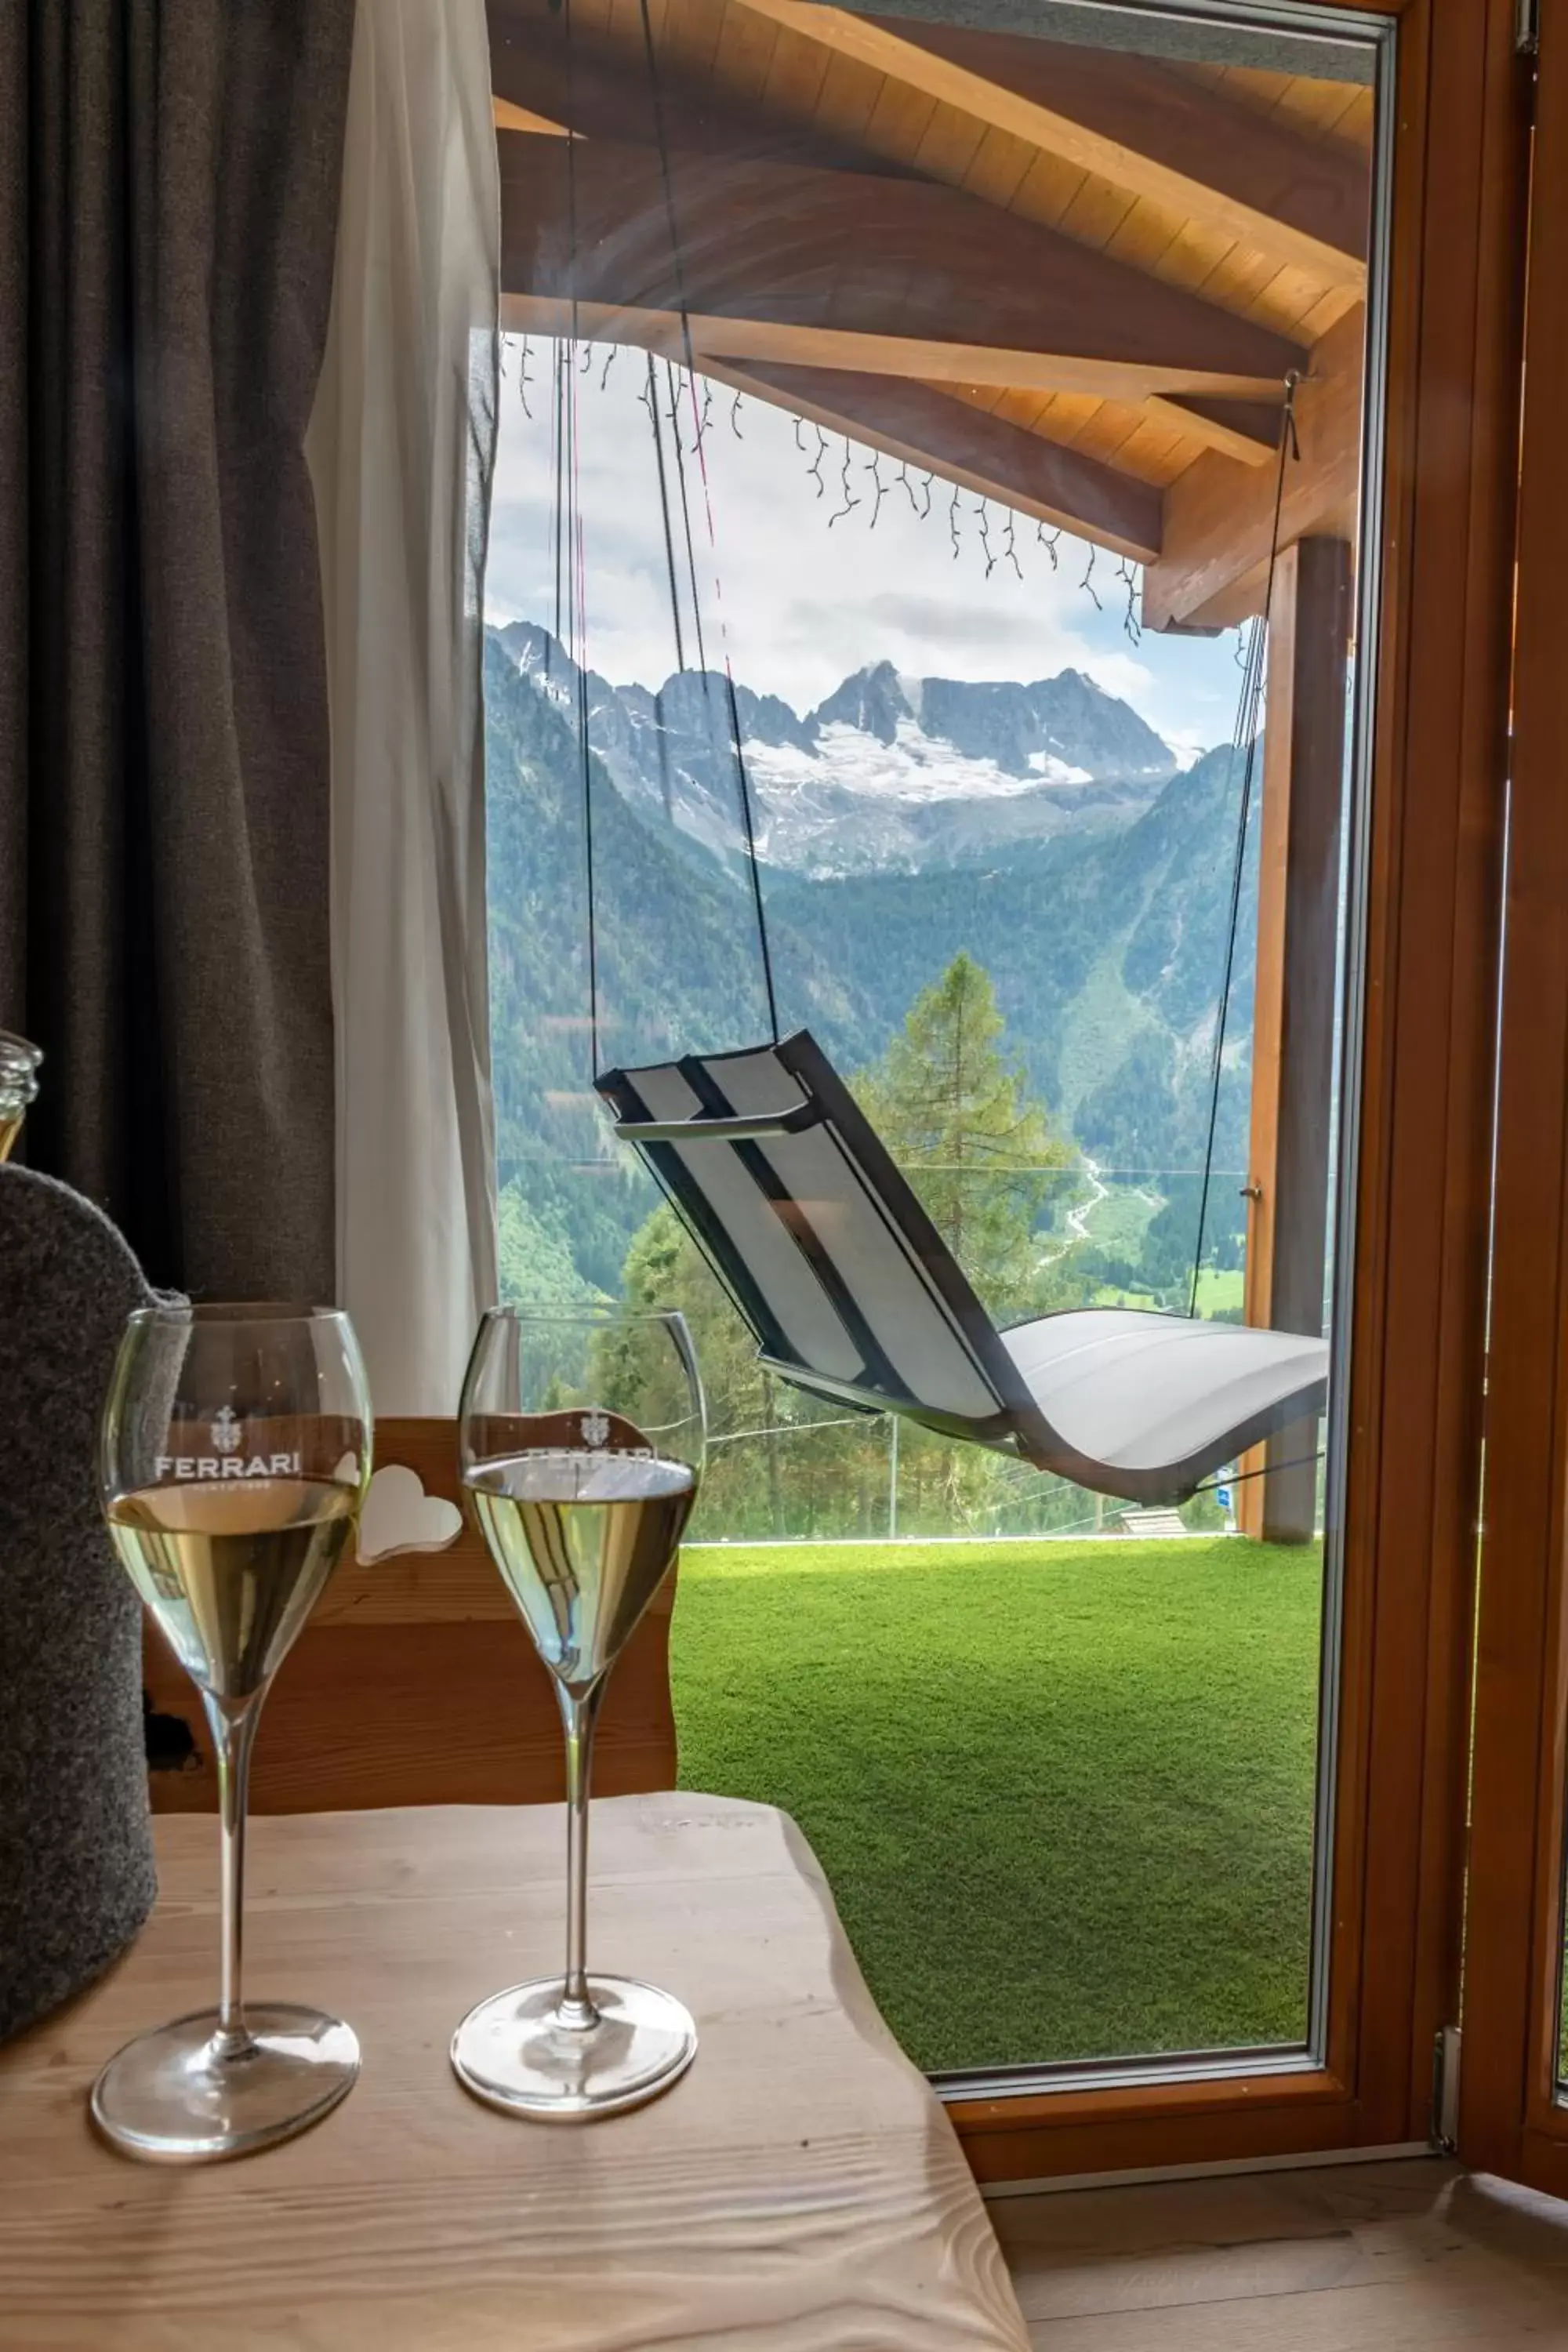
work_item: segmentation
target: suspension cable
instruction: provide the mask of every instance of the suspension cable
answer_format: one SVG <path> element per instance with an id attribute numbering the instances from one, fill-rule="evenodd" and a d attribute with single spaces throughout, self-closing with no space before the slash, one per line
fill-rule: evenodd
<path id="1" fill-rule="evenodd" d="M 639 0 L 642 28 L 683 353 L 694 421 L 694 446 L 703 488 L 710 549 L 715 562 L 715 600 L 719 608 L 728 716 L 771 1032 L 775 1045 L 781 1035 L 775 984 L 738 700 L 721 605 L 721 592 L 717 571 L 717 547 L 701 424 L 696 399 L 696 364 L 658 56 L 647 0 Z M 689 515 L 679 426 L 676 433 L 677 461 L 683 516 L 690 549 Z M 694 565 L 692 572 L 693 619 L 700 662 L 703 658 Z"/>
<path id="2" fill-rule="evenodd" d="M 1300 455 L 1295 418 L 1295 401 L 1300 375 L 1294 369 L 1286 373 L 1268 565 L 1262 610 L 1250 629 L 1232 753 L 1246 749 L 1232 874 L 1225 961 L 1216 1017 L 1198 1222 L 1189 1298 L 1188 1318 L 1196 1318 L 1215 1145 L 1223 1061 L 1234 975 L 1246 852 L 1253 791 L 1268 631 L 1278 561 L 1287 461 Z"/>

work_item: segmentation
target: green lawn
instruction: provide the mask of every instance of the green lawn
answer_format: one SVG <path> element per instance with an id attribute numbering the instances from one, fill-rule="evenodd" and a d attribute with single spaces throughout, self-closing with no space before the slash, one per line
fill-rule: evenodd
<path id="1" fill-rule="evenodd" d="M 928 2070 L 1289 2040 L 1305 2032 L 1321 1568 L 1319 1550 L 1192 1538 L 1171 1542 L 694 1548 L 682 1555 L 671 1664 L 683 1785 L 777 1802 L 799 1821 L 830 1877 L 842 1917 L 882 2011 L 914 2060 Z"/>

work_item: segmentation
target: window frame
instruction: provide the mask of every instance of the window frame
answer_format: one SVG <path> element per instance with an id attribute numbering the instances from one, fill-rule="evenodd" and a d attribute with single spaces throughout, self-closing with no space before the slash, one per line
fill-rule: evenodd
<path id="1" fill-rule="evenodd" d="M 1533 153 L 1520 488 L 1506 941 L 1500 999 L 1493 1286 L 1486 1444 L 1487 1485 L 1478 1623 L 1474 1762 L 1458 2147 L 1468 2163 L 1568 2196 L 1568 2107 L 1557 2092 L 1563 1990 L 1564 1844 L 1568 1821 L 1568 827 L 1564 821 L 1560 730 L 1568 722 L 1568 688 L 1557 638 L 1556 555 L 1568 523 L 1568 478 L 1560 432 L 1562 368 L 1568 363 L 1568 30 L 1558 9 L 1542 11 Z"/>
<path id="2" fill-rule="evenodd" d="M 1172 2059 L 1065 2075 L 1057 2088 L 948 2097 L 948 2110 L 983 2182 L 1426 2142 L 1435 2034 L 1457 2017 L 1483 1377 L 1499 914 L 1500 903 L 1528 132 L 1527 79 L 1515 48 L 1514 0 L 1389 0 L 1376 12 L 1397 25 L 1391 137 L 1392 239 L 1380 398 L 1383 447 L 1373 705 L 1366 732 L 1360 1045 L 1353 1187 L 1343 1205 L 1349 1369 L 1333 1408 L 1342 1450 L 1343 1566 L 1324 1639 L 1340 1669 L 1324 1707 L 1331 1770 L 1319 1810 L 1331 1842 L 1319 1872 L 1325 1999 L 1311 2057 Z M 1361 0 L 1313 0 L 1301 21 L 1368 15 Z"/>

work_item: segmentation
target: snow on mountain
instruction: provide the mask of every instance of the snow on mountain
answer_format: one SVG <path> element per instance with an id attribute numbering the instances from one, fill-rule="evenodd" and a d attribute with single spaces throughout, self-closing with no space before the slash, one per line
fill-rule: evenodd
<path id="1" fill-rule="evenodd" d="M 901 718 L 890 742 L 840 720 L 822 724 L 809 751 L 752 740 L 742 745 L 752 782 L 770 799 L 822 781 L 824 772 L 848 791 L 920 802 L 965 796 L 1012 795 L 1031 791 L 1041 780 L 1069 785 L 1094 782 L 1087 770 L 1072 767 L 1044 751 L 1030 755 L 1030 772 L 1022 778 L 1005 772 L 992 760 L 956 753 L 951 745 L 926 736 L 913 718 Z"/>
<path id="2" fill-rule="evenodd" d="M 857 671 L 804 719 L 779 698 L 732 688 L 761 855 L 773 864 L 805 875 L 936 866 L 1063 832 L 1117 831 L 1138 817 L 1184 761 L 1125 704 L 1073 669 L 1031 684 L 910 678 L 884 662 Z M 655 692 L 637 685 L 617 688 L 591 671 L 586 677 L 589 740 L 621 792 L 733 864 L 742 842 L 729 682 L 714 674 L 679 672 Z M 546 630 L 517 622 L 499 635 L 521 671 L 574 719 L 582 681 L 575 665 Z"/>

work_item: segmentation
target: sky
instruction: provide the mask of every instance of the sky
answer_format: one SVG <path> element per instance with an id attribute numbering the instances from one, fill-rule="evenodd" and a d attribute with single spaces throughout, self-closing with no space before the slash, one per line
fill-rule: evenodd
<path id="1" fill-rule="evenodd" d="M 817 431 L 766 404 L 712 384 L 703 443 L 707 484 L 692 453 L 696 423 L 684 377 L 677 372 L 703 645 L 710 668 L 728 656 L 739 683 L 780 696 L 804 715 L 855 670 L 885 659 L 912 677 L 1034 681 L 1075 667 L 1130 703 L 1184 758 L 1231 737 L 1241 680 L 1235 632 L 1213 640 L 1130 635 L 1120 559 L 1062 534 L 1055 567 L 1031 518 L 1016 518 L 1007 560 L 1008 510 L 978 499 L 935 479 L 927 508 L 923 477 L 880 457 L 880 508 L 868 447 L 847 444 L 847 512 L 845 441 L 827 440 L 816 484 Z M 582 346 L 591 364 L 577 376 L 579 476 L 588 665 L 616 683 L 658 687 L 677 667 L 668 575 L 642 353 Z M 507 336 L 486 594 L 489 619 L 553 623 L 555 591 L 549 343 L 530 344 L 524 414 L 521 339 Z M 688 666 L 696 662 L 687 589 L 681 605 Z M 683 579 L 680 508 L 670 487 Z"/>

